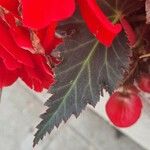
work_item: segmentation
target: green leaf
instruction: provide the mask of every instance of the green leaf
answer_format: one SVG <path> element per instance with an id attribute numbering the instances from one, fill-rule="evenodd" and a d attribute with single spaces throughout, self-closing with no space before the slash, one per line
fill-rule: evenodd
<path id="1" fill-rule="evenodd" d="M 126 43 L 126 38 L 123 32 L 118 36 L 111 47 L 107 48 L 100 44 L 98 42 L 87 30 L 83 23 L 73 24 L 75 28 L 78 28 L 78 32 L 74 33 L 71 37 L 65 39 L 64 44 L 60 45 L 57 50 L 61 52 L 61 54 L 63 61 L 56 70 L 56 83 L 51 90 L 52 96 L 45 104 L 50 108 L 40 117 L 44 120 L 37 126 L 38 130 L 36 134 L 35 133 L 34 145 L 38 143 L 39 140 L 43 138 L 43 137 L 47 131 L 50 133 L 54 127 L 59 125 L 63 120 L 67 121 L 69 117 L 73 114 L 77 117 L 80 113 L 85 107 L 88 103 L 95 106 L 100 97 L 100 90 L 102 95 L 103 87 L 110 93 L 115 89 L 123 77 L 123 72 L 128 68 L 129 62 L 128 56 L 130 52 L 130 50 Z"/>
<path id="2" fill-rule="evenodd" d="M 62 23 L 58 30 L 58 33 L 65 37 L 64 43 L 59 46 L 55 51 L 60 53 L 62 59 L 62 63 L 55 69 L 56 77 L 56 83 L 50 91 L 53 94 L 50 98 L 45 104 L 48 108 L 46 112 L 41 115 L 42 121 L 37 127 L 38 131 L 35 135 L 34 146 L 38 143 L 40 139 L 43 139 L 44 135 L 51 132 L 55 126 L 58 127 L 61 122 L 64 121 L 66 122 L 70 117 L 73 113 L 77 118 L 81 112 L 89 103 L 94 107 L 99 100 L 101 95 L 103 95 L 103 89 L 105 89 L 110 93 L 120 85 L 123 79 L 125 72 L 128 72 L 130 62 L 129 55 L 132 53 L 127 43 L 127 40 L 124 32 L 120 33 L 113 43 L 109 48 L 105 47 L 96 40 L 94 36 L 90 34 L 83 21 L 77 13 L 72 19 Z M 111 4 L 112 1 L 101 0 L 103 1 L 97 1 L 100 2 L 102 8 L 105 12 L 111 19 L 115 19 L 120 6 L 122 3 L 118 0 L 119 4 L 115 1 Z M 122 14 L 127 11 L 122 9 Z M 130 8 L 132 8 L 129 4 Z"/>

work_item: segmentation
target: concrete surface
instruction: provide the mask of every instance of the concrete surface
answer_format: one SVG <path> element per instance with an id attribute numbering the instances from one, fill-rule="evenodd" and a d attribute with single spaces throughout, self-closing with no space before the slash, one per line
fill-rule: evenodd
<path id="1" fill-rule="evenodd" d="M 89 109 L 85 109 L 77 120 L 73 115 L 70 120 L 64 126 L 63 122 L 59 128 L 60 129 L 55 129 L 50 136 L 48 135 L 33 149 L 35 150 L 95 150 L 145 150 L 143 148 L 128 137 L 119 132 L 113 127 L 110 125 L 94 112 Z M 43 105 L 43 101 L 50 95 L 42 94 L 44 95 L 34 93 L 25 86 L 17 82 L 12 86 L 8 88 L 3 89 L 3 91 L 0 106 L 0 150 L 32 150 L 32 144 L 33 136 L 35 132 L 35 127 L 38 123 L 40 121 L 39 116 L 45 109 Z"/>

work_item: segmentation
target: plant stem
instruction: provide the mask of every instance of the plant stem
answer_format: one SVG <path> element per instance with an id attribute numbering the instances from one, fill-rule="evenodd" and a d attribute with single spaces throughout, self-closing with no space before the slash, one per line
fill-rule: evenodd
<path id="1" fill-rule="evenodd" d="M 150 53 L 142 55 L 138 58 L 141 59 L 150 57 Z"/>

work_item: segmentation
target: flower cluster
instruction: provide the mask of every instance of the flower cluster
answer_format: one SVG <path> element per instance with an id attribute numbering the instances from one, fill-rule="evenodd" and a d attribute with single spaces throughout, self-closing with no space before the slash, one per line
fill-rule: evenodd
<path id="1" fill-rule="evenodd" d="M 0 3 L 0 88 L 11 85 L 14 82 L 19 78 L 20 78 L 32 89 L 39 92 L 46 88 L 47 90 L 54 81 L 54 74 L 52 70 L 51 63 L 57 64 L 59 62 L 55 58 L 50 55 L 51 52 L 60 41 L 61 43 L 61 39 L 58 39 L 55 35 L 56 22 L 54 22 L 41 29 L 37 29 L 33 30 L 29 28 L 23 23 L 21 7 L 22 3 L 17 0 L 2 0 Z"/>
<path id="2" fill-rule="evenodd" d="M 68 18 L 72 16 L 75 10 L 77 5 L 80 7 L 81 13 L 89 29 L 97 38 L 100 42 L 109 47 L 117 34 L 121 31 L 121 27 L 119 24 L 113 25 L 107 18 L 103 13 L 94 0 L 53 0 L 49 1 L 49 0 L 44 1 L 40 0 L 1 0 L 0 3 L 0 68 L 0 88 L 11 85 L 18 77 L 22 79 L 29 87 L 37 91 L 42 91 L 44 87 L 47 89 L 54 81 L 54 75 L 49 60 L 50 58 L 54 64 L 57 63 L 56 59 L 50 56 L 51 51 L 62 41 L 55 36 L 55 29 L 58 22 Z"/>

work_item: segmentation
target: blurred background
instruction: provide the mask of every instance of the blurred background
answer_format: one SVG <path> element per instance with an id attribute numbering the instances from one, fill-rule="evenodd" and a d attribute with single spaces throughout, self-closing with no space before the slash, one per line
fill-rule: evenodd
<path id="1" fill-rule="evenodd" d="M 47 135 L 34 149 L 35 150 L 150 150 L 150 99 L 149 94 L 144 102 L 144 108 L 141 119 L 135 125 L 130 128 L 124 129 L 118 129 L 112 126 L 107 117 L 105 113 L 105 104 L 108 98 L 108 94 L 105 94 L 105 97 L 103 97 L 94 109 L 89 106 L 83 111 L 77 120 L 73 115 L 66 124 L 62 123 L 58 129 L 54 129 L 51 135 Z M 46 108 L 42 105 L 47 99 L 51 95 L 45 92 L 41 93 L 36 93 L 28 88 L 21 81 L 17 81 L 13 86 L 3 89 L 0 106 L 0 150 L 33 150 L 32 145 L 32 143 L 36 129 L 35 130 L 35 126 L 40 122 L 39 115 L 44 112 Z"/>

